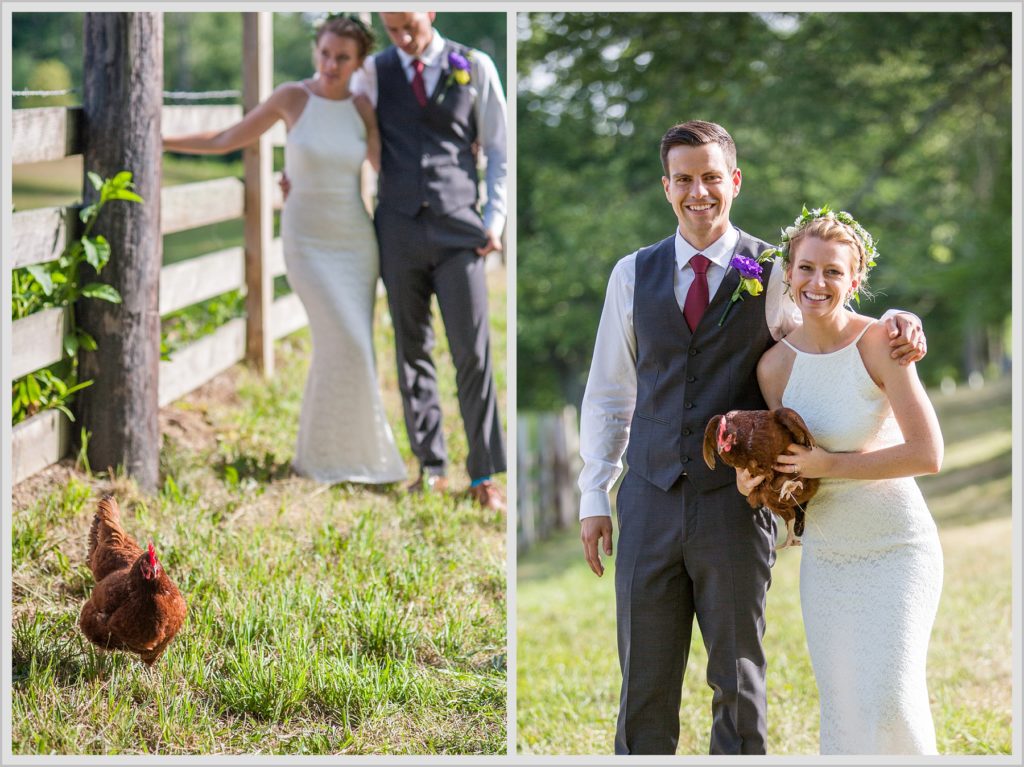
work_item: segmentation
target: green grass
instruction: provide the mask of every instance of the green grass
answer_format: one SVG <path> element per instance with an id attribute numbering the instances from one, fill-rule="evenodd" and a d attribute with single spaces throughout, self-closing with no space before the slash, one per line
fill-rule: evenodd
<path id="1" fill-rule="evenodd" d="M 413 497 L 398 486 L 319 485 L 288 473 L 310 347 L 306 330 L 278 342 L 278 374 L 267 382 L 240 365 L 162 412 L 161 491 L 145 496 L 125 477 L 90 477 L 68 460 L 15 487 L 13 509 L 12 745 L 15 754 L 429 754 L 493 754 L 506 752 L 506 640 L 505 515 L 482 511 L 462 495 Z M 76 626 L 78 611 L 94 585 L 84 561 L 88 528 L 98 495 L 109 490 L 118 496 L 126 529 L 139 538 L 153 538 L 162 562 L 188 599 L 189 613 L 183 629 L 151 672 L 132 656 L 100 652 L 84 640 Z M 466 487 L 466 442 L 454 398 L 454 374 L 442 331 L 437 350 L 454 488 Z M 389 324 L 382 300 L 377 311 L 377 350 L 389 418 L 411 476 L 416 470 L 402 426 Z M 504 383 L 504 271 L 491 273 L 494 359 Z"/>
<path id="2" fill-rule="evenodd" d="M 943 592 L 929 650 L 928 683 L 940 754 L 1010 754 L 1012 729 L 1012 532 L 1010 482 L 1010 383 L 1008 379 L 976 391 L 964 390 L 953 396 L 934 398 L 946 440 L 944 472 L 920 481 L 939 526 L 945 564 Z M 518 751 L 530 754 L 611 754 L 621 677 L 616 652 L 613 563 L 600 580 L 585 565 L 577 531 L 569 531 L 530 549 L 518 563 L 517 674 Z M 818 697 L 805 643 L 799 596 L 799 548 L 779 552 L 769 596 L 765 645 L 768 656 L 768 754 L 816 754 L 818 750 Z M 709 740 L 711 691 L 705 683 L 706 653 L 695 625 L 681 708 L 680 754 L 707 754 Z"/>

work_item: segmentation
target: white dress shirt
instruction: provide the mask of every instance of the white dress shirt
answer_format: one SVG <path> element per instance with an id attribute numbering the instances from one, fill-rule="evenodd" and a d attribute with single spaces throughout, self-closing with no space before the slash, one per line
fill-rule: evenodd
<path id="1" fill-rule="evenodd" d="M 486 200 L 482 213 L 484 227 L 500 237 L 505 225 L 507 214 L 507 154 L 506 101 L 497 70 L 492 60 L 484 52 L 474 49 L 470 58 L 470 88 L 473 92 L 473 106 L 478 140 L 487 162 L 485 179 L 486 187 Z M 424 64 L 423 74 L 425 89 L 428 96 L 434 92 L 442 72 L 445 39 L 434 29 L 433 38 L 419 58 Z M 376 107 L 378 86 L 374 56 L 367 56 L 362 68 L 353 74 L 350 84 L 350 91 L 364 93 Z M 396 49 L 407 79 L 411 82 L 414 72 L 411 65 L 414 58 L 400 49 Z"/>
<path id="2" fill-rule="evenodd" d="M 622 456 L 626 449 L 636 398 L 637 385 L 636 362 L 636 339 L 633 320 L 636 251 L 620 260 L 612 271 L 598 330 L 592 362 L 581 410 L 580 446 L 584 464 L 578 483 L 581 493 L 580 518 L 611 514 L 609 491 L 623 469 Z M 702 252 L 711 262 L 707 271 L 709 295 L 713 298 L 724 278 L 739 238 L 739 231 L 731 227 L 722 237 L 703 251 L 698 251 L 677 232 L 675 238 L 676 269 L 674 273 L 674 293 L 681 312 L 695 275 L 688 262 L 695 253 Z M 801 315 L 794 302 L 784 294 L 782 263 L 776 261 L 763 296 L 767 326 L 776 341 L 801 323 Z"/>

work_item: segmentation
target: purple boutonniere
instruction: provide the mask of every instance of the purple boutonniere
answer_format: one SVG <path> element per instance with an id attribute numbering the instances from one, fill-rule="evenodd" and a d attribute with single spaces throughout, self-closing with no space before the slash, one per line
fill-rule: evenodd
<path id="1" fill-rule="evenodd" d="M 469 59 L 455 51 L 451 51 L 448 56 L 448 62 L 451 72 L 447 80 L 447 84 L 449 87 L 454 83 L 465 86 L 471 82 L 471 65 Z"/>
<path id="2" fill-rule="evenodd" d="M 739 272 L 741 279 L 723 313 L 717 325 L 722 326 L 733 304 L 742 299 L 744 293 L 754 296 L 760 295 L 764 288 L 762 279 L 763 269 L 757 260 L 748 257 L 736 255 L 732 259 L 729 264 Z"/>

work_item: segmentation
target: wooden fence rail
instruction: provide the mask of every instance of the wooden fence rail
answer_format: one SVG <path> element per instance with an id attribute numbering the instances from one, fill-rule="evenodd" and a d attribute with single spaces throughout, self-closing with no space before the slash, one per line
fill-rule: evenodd
<path id="1" fill-rule="evenodd" d="M 576 484 L 580 468 L 578 426 L 576 409 L 570 405 L 559 412 L 535 413 L 520 413 L 517 420 L 517 540 L 520 553 L 559 530 L 575 527 L 579 510 L 579 496 Z"/>
<path id="2" fill-rule="evenodd" d="M 259 188 L 249 195 L 256 200 L 269 200 L 272 208 L 280 209 L 282 200 L 276 177 L 262 172 L 257 179 L 224 178 L 164 188 L 161 193 L 161 230 L 164 235 L 252 215 L 246 208 L 246 188 L 256 182 Z M 254 332 L 251 318 L 230 320 L 209 335 L 176 351 L 170 360 L 159 363 L 159 402 L 161 406 L 178 399 L 246 357 L 247 338 Z M 247 279 L 246 247 L 233 247 L 161 268 L 159 310 L 162 316 L 231 291 L 251 292 L 253 283 Z M 78 106 L 13 110 L 11 152 L 13 165 L 55 160 L 82 153 L 82 113 Z M 8 270 L 46 263 L 60 257 L 68 238 L 80 232 L 77 206 L 36 209 L 13 213 L 10 252 L 2 255 Z M 12 483 L 18 482 L 62 458 L 67 452 L 71 425 L 62 413 L 48 409 L 16 425 L 12 433 Z M 12 323 L 12 369 L 6 379 L 8 383 L 63 359 L 62 341 L 67 311 L 52 307 Z M 266 272 L 257 285 L 270 294 L 260 299 L 268 308 L 256 333 L 275 340 L 306 325 L 306 316 L 298 299 L 294 294 L 272 301 L 273 279 L 285 271 L 280 239 L 266 237 L 259 253 L 251 253 L 248 262 Z M 237 121 L 243 115 L 241 106 L 164 106 L 161 117 L 164 135 L 221 129 Z M 285 127 L 280 123 L 269 134 L 269 145 L 284 145 Z"/>

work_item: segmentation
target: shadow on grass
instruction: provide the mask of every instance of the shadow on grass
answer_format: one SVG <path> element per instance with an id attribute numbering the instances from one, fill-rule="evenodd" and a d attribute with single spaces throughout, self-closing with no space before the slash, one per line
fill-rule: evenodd
<path id="1" fill-rule="evenodd" d="M 224 481 L 230 485 L 237 485 L 247 480 L 253 480 L 259 483 L 265 483 L 286 478 L 295 475 L 289 461 L 278 461 L 272 453 L 266 452 L 262 457 L 246 454 L 240 454 L 230 461 L 225 458 L 220 459 L 214 466 L 215 473 Z"/>
<path id="2" fill-rule="evenodd" d="M 35 613 L 31 615 L 24 615 L 15 620 L 12 627 L 12 687 L 24 686 L 31 678 L 43 674 L 55 683 L 65 686 L 89 681 L 107 672 L 111 660 L 99 652 L 92 650 L 78 632 L 76 616 L 69 613 L 55 617 Z"/>

